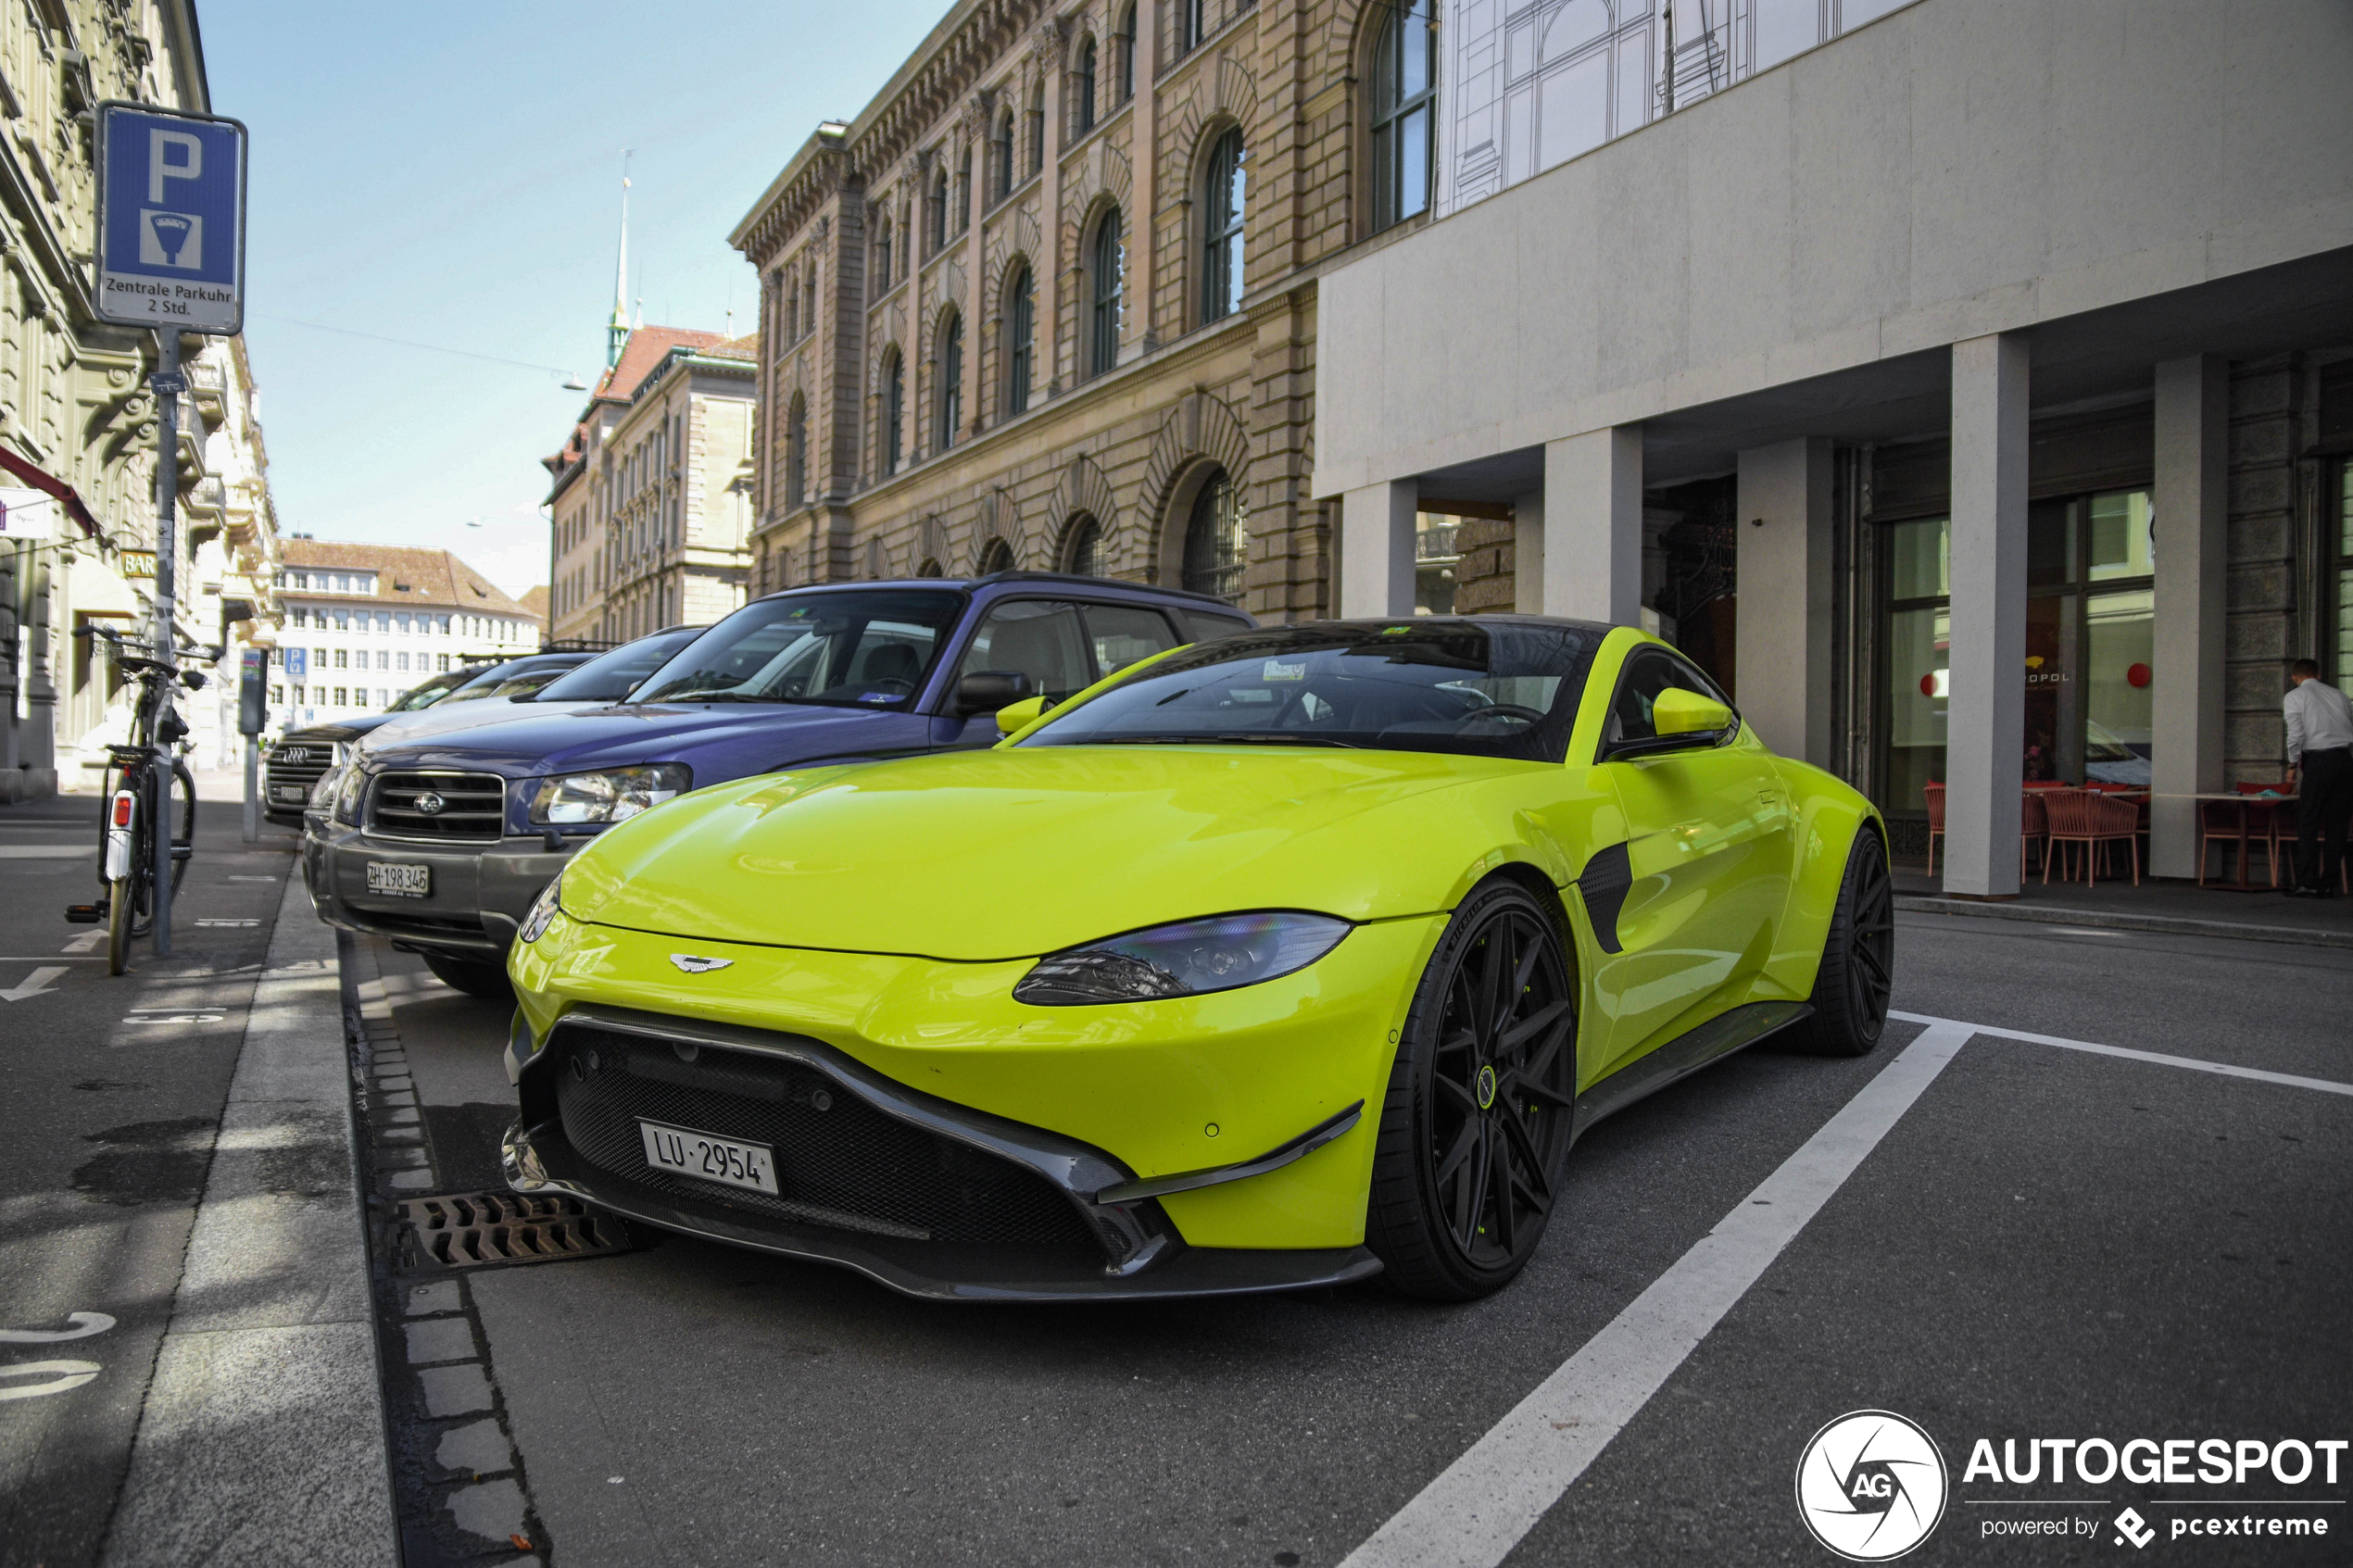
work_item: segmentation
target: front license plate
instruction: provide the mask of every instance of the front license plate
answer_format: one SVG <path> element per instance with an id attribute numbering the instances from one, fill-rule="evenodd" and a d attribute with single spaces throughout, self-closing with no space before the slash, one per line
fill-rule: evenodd
<path id="1" fill-rule="evenodd" d="M 279 803 L 300 805 L 306 803 L 308 797 L 308 789 L 298 785 L 281 785 L 272 787 L 272 798 Z"/>
<path id="2" fill-rule="evenodd" d="M 651 1168 L 776 1196 L 771 1148 L 642 1120 L 640 1125 L 648 1162 Z"/>
<path id="3" fill-rule="evenodd" d="M 367 887 L 370 894 L 423 898 L 431 892 L 431 867 L 424 864 L 371 861 L 366 862 Z"/>

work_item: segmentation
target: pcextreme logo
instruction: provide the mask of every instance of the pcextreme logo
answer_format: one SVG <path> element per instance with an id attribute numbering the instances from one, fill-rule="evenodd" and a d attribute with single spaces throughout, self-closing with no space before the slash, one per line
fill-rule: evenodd
<path id="1" fill-rule="evenodd" d="M 1926 1431 L 1906 1418 L 1886 1411 L 1868 1410 L 1844 1414 L 1819 1429 L 1803 1449 L 1794 1485 L 1799 1513 L 1809 1531 L 1827 1549 L 1848 1561 L 1876 1563 L 1903 1556 L 1927 1538 L 1944 1514 L 1949 1482 L 1942 1454 Z"/>

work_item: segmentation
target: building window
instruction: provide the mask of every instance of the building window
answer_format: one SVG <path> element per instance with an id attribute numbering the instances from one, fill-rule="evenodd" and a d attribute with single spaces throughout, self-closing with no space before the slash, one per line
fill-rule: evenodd
<path id="1" fill-rule="evenodd" d="M 1042 170 L 1046 148 L 1046 86 L 1042 80 L 1033 86 L 1027 116 L 1028 152 L 1027 173 L 1035 176 Z"/>
<path id="2" fill-rule="evenodd" d="M 284 701 L 284 689 L 283 685 L 273 684 L 269 688 L 269 700 L 272 707 L 282 705 Z"/>
<path id="3" fill-rule="evenodd" d="M 1082 42 L 1077 52 L 1073 80 L 1073 99 L 1072 120 L 1075 136 L 1082 136 L 1091 132 L 1096 123 L 1096 99 L 1097 47 L 1094 40 L 1090 36 Z"/>
<path id="4" fill-rule="evenodd" d="M 1137 12 L 1135 5 L 1130 3 L 1123 8 L 1114 25 L 1113 38 L 1117 101 L 1124 104 L 1133 98 L 1134 92 L 1135 49 L 1137 31 Z"/>
<path id="5" fill-rule="evenodd" d="M 807 491 L 807 408 L 804 398 L 796 394 L 787 420 L 786 450 L 786 497 L 788 507 L 797 508 L 805 503 Z"/>
<path id="6" fill-rule="evenodd" d="M 1008 294 L 1005 320 L 1004 358 L 1006 380 L 1004 406 L 1008 415 L 1017 415 L 1028 409 L 1035 360 L 1035 279 L 1027 265 L 1018 266 Z"/>
<path id="7" fill-rule="evenodd" d="M 1115 206 L 1106 210 L 1098 223 L 1089 250 L 1091 309 L 1088 360 L 1089 376 L 1104 374 L 1117 364 L 1124 272 L 1124 251 L 1121 213 Z"/>
<path id="8" fill-rule="evenodd" d="M 1434 180 L 1434 123 L 1438 33 L 1435 0 L 1402 0 L 1381 27 L 1376 51 L 1370 94 L 1374 227 L 1377 232 L 1428 210 Z"/>
<path id="9" fill-rule="evenodd" d="M 984 547 L 980 558 L 978 575 L 987 576 L 1012 571 L 1015 564 L 1010 545 L 1000 536 L 989 540 Z"/>
<path id="10" fill-rule="evenodd" d="M 948 218 L 950 207 L 949 175 L 943 166 L 935 174 L 930 200 L 928 245 L 931 252 L 936 253 L 945 246 L 948 236 Z"/>
<path id="11" fill-rule="evenodd" d="M 1222 467 L 1212 470 L 1196 495 L 1184 538 L 1182 586 L 1189 591 L 1208 594 L 1239 607 L 1247 562 L 1247 538 L 1239 494 Z"/>
<path id="12" fill-rule="evenodd" d="M 1208 160 L 1202 209 L 1205 214 L 1202 314 L 1203 323 L 1223 320 L 1239 309 L 1244 284 L 1244 223 L 1246 201 L 1246 155 L 1239 128 L 1231 128 L 1218 137 Z"/>
<path id="13" fill-rule="evenodd" d="M 782 299 L 784 315 L 783 341 L 787 344 L 798 341 L 799 299 L 798 286 L 780 273 L 778 285 Z"/>
<path id="14" fill-rule="evenodd" d="M 1193 50 L 1202 43 L 1205 35 L 1204 0 L 1176 0 L 1175 11 L 1176 31 L 1176 54 L 1180 58 Z"/>
<path id="15" fill-rule="evenodd" d="M 1000 109 L 996 120 L 990 146 L 990 169 L 993 201 L 1001 201 L 1010 194 L 1014 181 L 1013 117 L 1011 107 Z"/>
<path id="16" fill-rule="evenodd" d="M 800 331 L 804 336 L 814 332 L 817 319 L 817 284 L 818 264 L 813 258 L 804 270 L 801 287 L 803 307 Z"/>
<path id="17" fill-rule="evenodd" d="M 973 176 L 973 150 L 968 144 L 963 151 L 956 184 L 956 207 L 957 232 L 962 233 L 969 229 L 972 211 Z"/>
<path id="18" fill-rule="evenodd" d="M 963 354 L 963 337 L 961 316 L 951 311 L 943 324 L 937 360 L 938 378 L 937 399 L 937 416 L 936 448 L 943 451 L 955 444 L 962 421 L 961 391 Z"/>
<path id="19" fill-rule="evenodd" d="M 884 377 L 884 445 L 882 467 L 886 476 L 898 471 L 903 451 L 904 360 L 895 348 L 887 355 Z"/>
<path id="20" fill-rule="evenodd" d="M 892 234 L 890 220 L 886 216 L 878 222 L 874 247 L 875 292 L 878 294 L 889 286 L 892 277 Z"/>
<path id="21" fill-rule="evenodd" d="M 1064 570 L 1075 574 L 1086 576 L 1106 576 L 1102 532 L 1097 521 L 1090 514 L 1081 514 L 1071 525 L 1065 553 Z"/>

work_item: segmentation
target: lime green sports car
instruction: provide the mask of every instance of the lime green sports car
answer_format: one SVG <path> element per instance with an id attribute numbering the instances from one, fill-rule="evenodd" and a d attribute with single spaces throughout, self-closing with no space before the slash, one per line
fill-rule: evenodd
<path id="1" fill-rule="evenodd" d="M 1530 617 L 1427 618 L 1258 629 L 1160 654 L 1037 716 L 1037 698 L 1004 711 L 1000 746 L 752 777 L 684 797 L 613 828 L 579 855 L 528 917 L 509 962 L 520 1003 L 507 1061 L 522 1103 L 504 1157 L 517 1190 L 564 1192 L 655 1226 L 853 1268 L 906 1293 L 963 1300 L 1180 1296 L 1282 1289 L 1384 1276 L 1408 1294 L 1461 1300 L 1498 1288 L 1525 1266 L 1553 1214 L 1571 1145 L 1597 1119 L 1736 1048 L 1782 1031 L 1824 1053 L 1867 1053 L 1880 1039 L 1889 997 L 1893 918 L 1882 822 L 1866 799 L 1829 774 L 1768 752 L 1705 675 L 1659 639 L 1625 628 Z"/>

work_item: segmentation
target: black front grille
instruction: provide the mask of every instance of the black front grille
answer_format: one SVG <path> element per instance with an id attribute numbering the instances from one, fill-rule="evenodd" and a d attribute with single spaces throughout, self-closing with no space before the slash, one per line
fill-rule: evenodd
<path id="1" fill-rule="evenodd" d="M 265 760 L 265 802 L 274 809 L 287 809 L 307 803 L 316 784 L 333 763 L 333 746 L 321 743 L 274 749 Z M 300 790 L 297 797 L 282 797 L 281 790 Z"/>
<path id="2" fill-rule="evenodd" d="M 814 1069 L 775 1058 L 702 1046 L 689 1061 L 667 1042 L 588 1026 L 567 1025 L 549 1047 L 564 1135 L 582 1158 L 621 1180 L 675 1198 L 723 1205 L 813 1226 L 904 1242 L 972 1243 L 1047 1250 L 1100 1263 L 1105 1254 L 1072 1202 L 1037 1173 L 961 1142 L 941 1137 L 885 1113 Z M 646 1160 L 639 1119 L 766 1146 L 773 1150 L 777 1197 L 658 1171 Z"/>
<path id="3" fill-rule="evenodd" d="M 376 777 L 371 791 L 370 827 L 376 832 L 406 838 L 472 842 L 497 841 L 504 834 L 505 780 L 495 774 L 429 771 L 389 771 Z"/>

